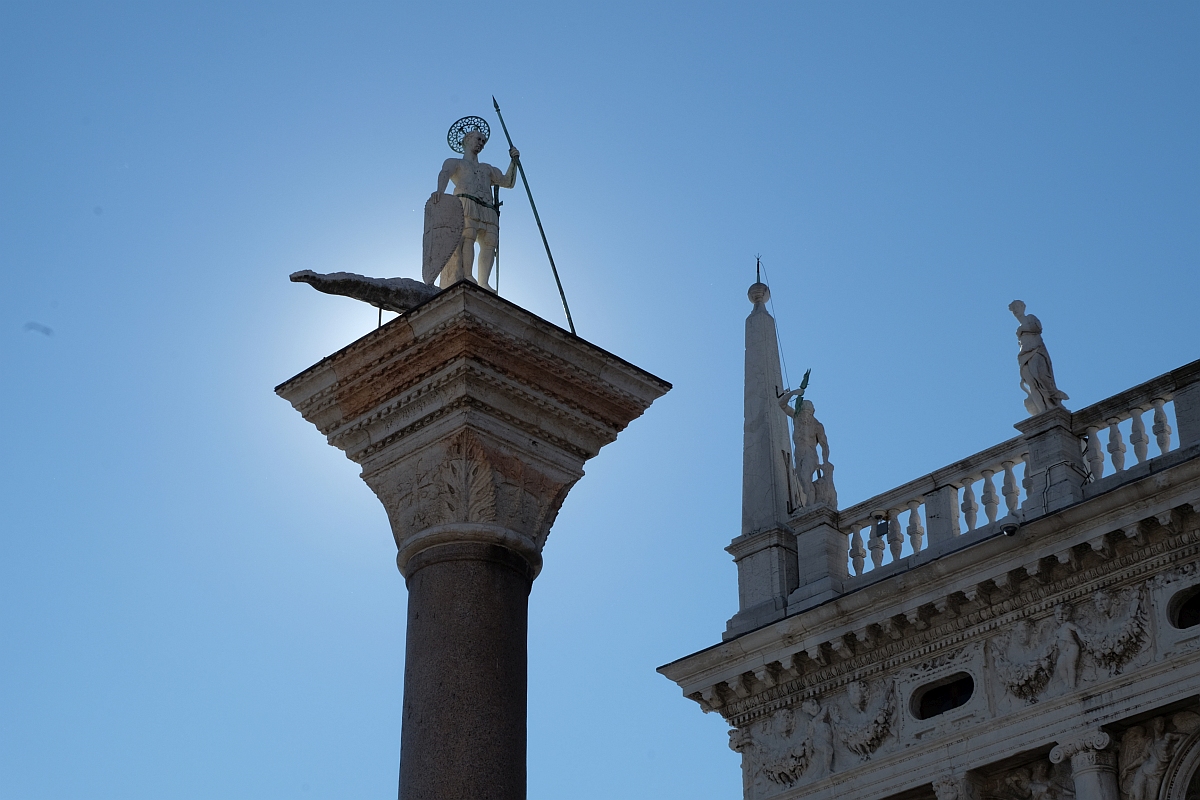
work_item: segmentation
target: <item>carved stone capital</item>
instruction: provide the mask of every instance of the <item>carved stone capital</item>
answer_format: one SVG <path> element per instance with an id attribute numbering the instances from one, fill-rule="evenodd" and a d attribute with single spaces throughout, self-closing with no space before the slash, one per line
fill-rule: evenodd
<path id="1" fill-rule="evenodd" d="M 1050 762 L 1057 764 L 1069 759 L 1074 774 L 1078 775 L 1082 772 L 1099 770 L 1110 771 L 1116 769 L 1116 753 L 1108 749 L 1112 743 L 1110 735 L 1102 730 L 1093 730 L 1071 739 L 1059 743 L 1050 751 Z"/>
<path id="2" fill-rule="evenodd" d="M 279 386 L 276 390 L 362 469 L 362 476 L 386 508 L 398 549 L 397 563 L 403 573 L 414 555 L 431 547 L 469 542 L 496 544 L 523 555 L 536 572 L 551 524 L 572 485 L 583 475 L 583 465 L 671 385 L 469 282 L 453 286 Z"/>

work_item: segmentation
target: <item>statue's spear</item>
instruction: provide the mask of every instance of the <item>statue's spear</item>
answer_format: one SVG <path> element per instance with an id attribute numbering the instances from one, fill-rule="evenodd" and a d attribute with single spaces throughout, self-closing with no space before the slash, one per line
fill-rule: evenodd
<path id="1" fill-rule="evenodd" d="M 549 246 L 523 167 L 519 158 L 515 160 L 535 218 L 550 264 L 563 305 L 567 320 L 572 334 L 576 333 L 563 288 Z M 510 147 L 513 148 L 513 143 L 508 131 L 497 101 L 493 95 L 494 107 Z"/>

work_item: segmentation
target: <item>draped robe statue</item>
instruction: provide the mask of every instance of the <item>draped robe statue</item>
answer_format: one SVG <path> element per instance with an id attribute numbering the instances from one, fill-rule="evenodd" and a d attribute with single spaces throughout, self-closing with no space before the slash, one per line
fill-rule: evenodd
<path id="1" fill-rule="evenodd" d="M 1023 404 L 1032 416 L 1060 406 L 1063 400 L 1069 399 L 1068 395 L 1057 388 L 1050 357 L 1042 337 L 1042 325 L 1036 316 L 1024 313 L 1026 307 L 1023 301 L 1015 300 L 1008 306 L 1020 324 L 1016 332 L 1020 345 L 1018 356 L 1021 387 L 1028 395 Z"/>

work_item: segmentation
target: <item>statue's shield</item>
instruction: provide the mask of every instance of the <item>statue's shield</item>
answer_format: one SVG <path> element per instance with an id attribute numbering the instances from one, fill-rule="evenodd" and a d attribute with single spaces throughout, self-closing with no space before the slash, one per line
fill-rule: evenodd
<path id="1" fill-rule="evenodd" d="M 460 243 L 464 227 L 464 215 L 460 200 L 453 195 L 441 194 L 436 204 L 431 197 L 425 204 L 424 218 L 422 278 L 426 283 L 432 285 Z"/>

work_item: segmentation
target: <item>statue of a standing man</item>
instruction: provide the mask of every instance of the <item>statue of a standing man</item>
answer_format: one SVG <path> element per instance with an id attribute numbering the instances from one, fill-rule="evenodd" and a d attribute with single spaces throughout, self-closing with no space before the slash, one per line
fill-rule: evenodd
<path id="1" fill-rule="evenodd" d="M 439 174 L 437 190 L 431 197 L 432 203 L 439 203 L 450 181 L 454 182 L 454 194 L 463 207 L 464 225 L 460 244 L 440 273 L 439 287 L 445 288 L 460 280 L 475 280 L 483 287 L 495 290 L 488 284 L 498 243 L 498 204 L 494 199 L 493 186 L 510 188 L 514 187 L 519 150 L 510 147 L 511 160 L 506 172 L 502 173 L 495 167 L 479 161 L 478 157 L 488 138 L 486 130 L 466 130 L 461 141 L 463 157 L 446 159 Z M 477 279 L 472 277 L 476 242 L 479 246 Z"/>
<path id="2" fill-rule="evenodd" d="M 832 465 L 828 463 L 829 445 L 824 427 L 815 417 L 815 407 L 810 400 L 802 400 L 794 410 L 789 404 L 791 397 L 804 394 L 801 388 L 784 393 L 779 400 L 780 407 L 793 421 L 794 472 L 798 486 L 800 507 L 805 507 L 824 502 L 836 507 L 836 494 L 832 482 Z M 819 471 L 822 475 L 814 481 L 814 477 Z M 821 457 L 818 459 L 818 445 L 821 449 Z"/>

